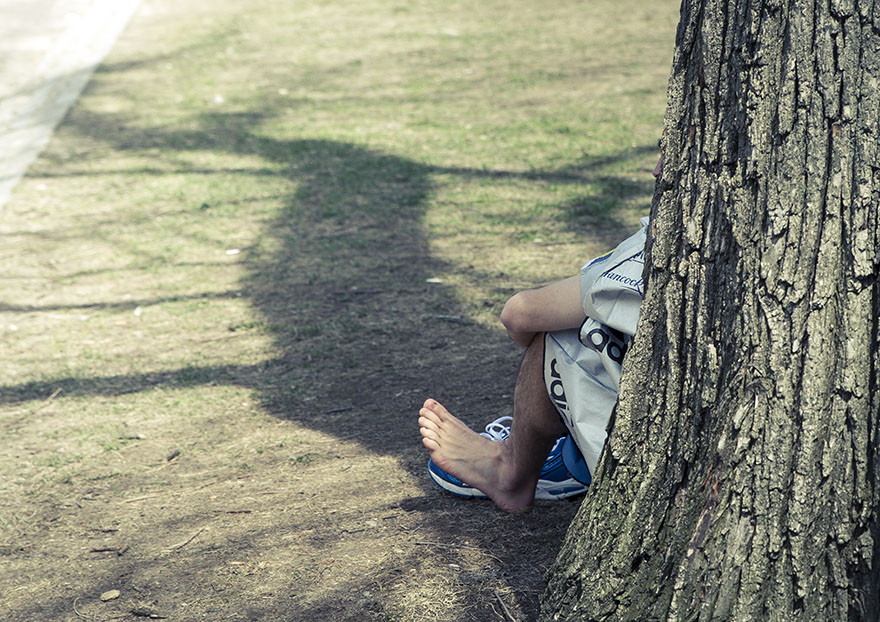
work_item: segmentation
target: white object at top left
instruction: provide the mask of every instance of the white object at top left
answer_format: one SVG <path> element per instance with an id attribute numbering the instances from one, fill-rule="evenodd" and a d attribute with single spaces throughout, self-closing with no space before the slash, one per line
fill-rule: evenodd
<path id="1" fill-rule="evenodd" d="M 33 161 L 46 146 L 55 128 L 79 96 L 95 69 L 107 54 L 137 8 L 140 0 L 0 0 L 0 124 L 0 211 L 8 200 L 13 189 Z"/>

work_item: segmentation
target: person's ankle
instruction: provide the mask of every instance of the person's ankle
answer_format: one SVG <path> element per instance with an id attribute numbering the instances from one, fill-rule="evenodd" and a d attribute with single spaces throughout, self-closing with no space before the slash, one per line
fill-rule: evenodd
<path id="1" fill-rule="evenodd" d="M 539 473 L 532 474 L 522 472 L 510 458 L 502 453 L 499 457 L 497 473 L 499 477 L 499 489 L 508 495 L 521 496 L 531 494 L 533 498 L 537 482 Z"/>

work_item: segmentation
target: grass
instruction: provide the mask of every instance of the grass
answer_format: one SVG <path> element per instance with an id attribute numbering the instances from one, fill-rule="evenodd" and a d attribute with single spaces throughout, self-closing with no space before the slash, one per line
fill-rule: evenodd
<path id="1" fill-rule="evenodd" d="M 113 613 L 88 595 L 115 580 L 177 619 L 241 619 L 308 611 L 323 619 L 487 619 L 501 595 L 525 617 L 534 611 L 541 575 L 574 507 L 545 508 L 530 518 L 498 517 L 491 509 L 440 498 L 423 480 L 423 457 L 413 434 L 415 408 L 428 393 L 449 400 L 477 424 L 506 406 L 517 355 L 494 319 L 512 291 L 571 274 L 634 228 L 649 205 L 676 16 L 674 2 L 457 2 L 370 0 L 176 2 L 148 0 L 2 213 L 0 325 L 0 433 L 1 551 L 27 550 L 0 558 L 10 567 L 0 591 L 12 595 L 4 619 L 64 619 L 76 594 L 85 616 Z M 93 564 L 90 529 L 113 524 L 133 547 L 120 566 Z M 248 574 L 229 572 L 242 557 L 254 558 Z M 458 536 L 474 544 L 457 551 L 446 546 Z M 392 483 L 377 488 L 377 471 Z"/>

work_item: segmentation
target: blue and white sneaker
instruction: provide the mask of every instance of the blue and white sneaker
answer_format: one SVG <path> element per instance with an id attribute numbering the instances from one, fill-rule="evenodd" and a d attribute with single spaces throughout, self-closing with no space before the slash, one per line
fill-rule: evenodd
<path id="1" fill-rule="evenodd" d="M 559 438 L 549 453 L 540 474 L 536 489 L 535 498 L 544 500 L 563 499 L 582 494 L 588 489 L 589 481 L 584 483 L 573 477 L 566 466 L 563 456 L 564 449 L 568 448 L 568 454 L 577 449 L 570 436 Z M 443 489 L 458 496 L 481 499 L 488 498 L 485 494 L 443 470 L 429 459 L 428 472 L 433 481 Z M 502 441 L 509 435 L 511 416 L 504 416 L 488 424 L 481 435 L 494 441 Z M 584 464 L 584 470 L 587 474 L 586 479 L 590 480 Z"/>
<path id="2" fill-rule="evenodd" d="M 536 490 L 535 498 L 544 500 L 563 499 L 582 494 L 587 491 L 591 478 L 582 457 L 570 435 L 557 439 L 542 468 Z M 574 476 L 566 457 L 570 454 L 580 461 L 580 472 L 585 481 L 581 481 Z"/>
<path id="3" fill-rule="evenodd" d="M 430 458 L 427 466 L 429 475 L 438 486 L 447 491 L 457 496 L 480 499 L 485 499 L 488 497 L 478 489 L 469 485 L 443 470 L 434 463 Z"/>

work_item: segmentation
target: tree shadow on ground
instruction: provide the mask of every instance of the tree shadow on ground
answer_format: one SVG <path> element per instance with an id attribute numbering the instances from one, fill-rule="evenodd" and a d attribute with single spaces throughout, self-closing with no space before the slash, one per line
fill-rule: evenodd
<path id="1" fill-rule="evenodd" d="M 561 536 L 573 506 L 551 509 L 545 517 L 499 517 L 489 504 L 459 508 L 456 500 L 438 498 L 424 473 L 424 459 L 416 427 L 416 410 L 427 395 L 442 397 L 454 411 L 477 413 L 477 422 L 508 406 L 500 396 L 511 394 L 519 353 L 502 334 L 471 322 L 453 290 L 428 279 L 447 270 L 480 274 L 479 268 L 450 266 L 432 255 L 423 217 L 438 174 L 469 178 L 512 178 L 542 182 L 581 181 L 603 189 L 569 205 L 574 214 L 570 226 L 602 216 L 609 229 L 622 229 L 607 207 L 644 190 L 640 185 L 605 173 L 605 163 L 584 162 L 557 170 L 523 172 L 436 167 L 350 143 L 315 139 L 281 140 L 254 132 L 268 113 L 206 113 L 187 129 L 137 129 L 118 116 L 77 112 L 66 127 L 120 151 L 154 149 L 170 154 L 199 149 L 260 158 L 283 166 L 279 170 L 235 170 L 235 174 L 277 174 L 296 187 L 275 219 L 267 223 L 258 242 L 243 255 L 246 276 L 239 288 L 261 316 L 278 355 L 257 365 L 222 365 L 93 378 L 60 378 L 1 388 L 0 403 L 15 403 L 44 396 L 61 387 L 66 397 L 110 396 L 143 391 L 159 386 L 184 387 L 218 382 L 253 389 L 267 412 L 341 440 L 356 442 L 364 451 L 396 457 L 401 465 L 424 480 L 425 497 L 406 500 L 397 507 L 422 514 L 440 531 L 464 511 L 478 516 L 465 527 L 467 538 L 522 575 L 536 573 L 539 566 L 525 564 L 531 549 Z M 250 619 L 304 620 L 294 598 L 281 597 L 250 612 Z M 159 574 L 164 564 L 162 560 L 118 560 L 107 577 Z M 207 547 L 200 550 L 187 577 L 197 583 L 196 572 L 212 572 L 235 551 Z M 335 613 L 357 585 L 346 583 L 332 590 L 310 616 Z M 388 564 L 376 568 L 370 580 L 395 580 L 400 569 Z M 40 615 L 69 608 L 66 598 L 34 605 Z M 497 541 L 505 527 L 531 535 L 500 547 Z M 492 603 L 481 603 L 472 619 L 486 619 Z M 620 152 L 616 160 L 654 149 L 649 146 Z M 504 521 L 500 529 L 484 529 L 482 520 Z M 230 170 L 201 170 L 206 175 L 229 175 Z M 278 525 L 273 531 L 297 530 L 302 525 Z M 260 537 L 251 530 L 243 547 Z M 357 619 L 357 608 L 365 605 L 353 603 L 350 619 Z"/>
<path id="2" fill-rule="evenodd" d="M 510 392 L 517 353 L 499 331 L 489 331 L 468 320 L 452 290 L 426 281 L 449 267 L 431 254 L 423 219 L 434 175 L 451 174 L 465 178 L 511 178 L 548 182 L 580 181 L 601 189 L 569 204 L 570 227 L 598 221 L 611 232 L 624 229 L 612 209 L 622 201 L 645 190 L 640 184 L 604 173 L 606 165 L 653 149 L 648 146 L 625 150 L 615 156 L 546 171 L 511 171 L 431 166 L 357 145 L 329 140 L 281 140 L 254 133 L 269 113 L 205 113 L 190 129 L 136 128 L 117 115 L 79 111 L 66 127 L 121 151 L 159 149 L 164 155 L 196 150 L 258 157 L 284 166 L 273 172 L 295 183 L 296 189 L 277 218 L 267 225 L 260 241 L 243 257 L 248 272 L 239 292 L 220 292 L 219 297 L 247 296 L 271 333 L 281 355 L 258 366 L 226 365 L 104 377 L 56 379 L 4 387 L 0 402 L 11 403 L 32 399 L 62 387 L 66 396 L 119 395 L 165 385 L 185 387 L 209 381 L 255 388 L 268 411 L 334 436 L 356 439 L 367 450 L 392 454 L 414 445 L 414 415 L 423 396 L 444 395 L 469 409 Z M 34 311 L 59 310 L 59 306 L 23 308 L 4 303 L 4 310 Z M 120 302 L 130 308 L 172 299 Z M 480 279 L 479 267 L 453 267 Z M 208 175 L 234 174 L 220 169 L 197 171 Z M 233 173 L 265 175 L 267 171 L 242 169 Z M 87 302 L 68 310 L 91 307 Z"/>

